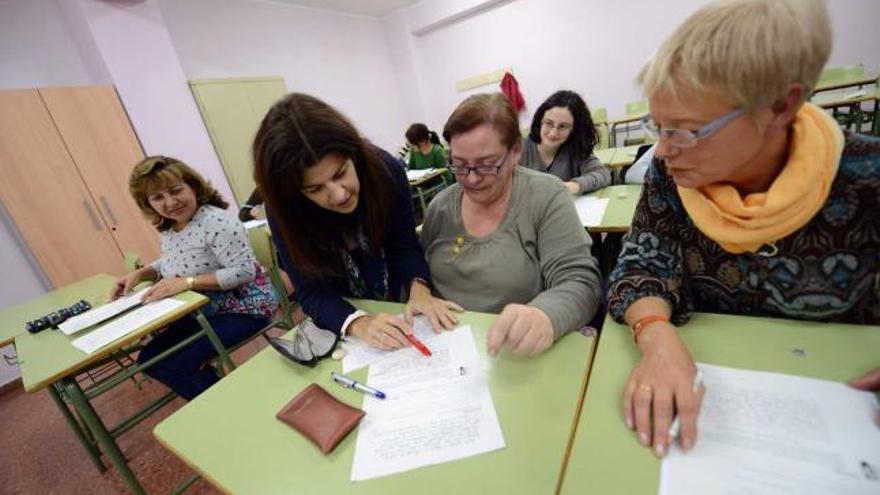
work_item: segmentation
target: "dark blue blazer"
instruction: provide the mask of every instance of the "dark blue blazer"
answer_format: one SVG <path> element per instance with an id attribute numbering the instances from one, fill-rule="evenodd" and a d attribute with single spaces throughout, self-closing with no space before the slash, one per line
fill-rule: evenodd
<path id="1" fill-rule="evenodd" d="M 389 297 L 398 302 L 415 277 L 429 281 L 428 265 L 415 232 L 415 223 L 410 188 L 403 164 L 382 149 L 374 148 L 390 171 L 394 184 L 389 226 L 384 245 L 385 260 L 367 253 L 357 261 L 362 275 L 371 286 L 380 281 L 387 265 Z M 347 280 L 339 279 L 323 284 L 306 281 L 294 265 L 280 235 L 274 235 L 273 240 L 277 246 L 281 266 L 289 275 L 295 288 L 297 298 L 305 314 L 311 317 L 319 327 L 339 333 L 346 318 L 356 309 L 342 297 L 353 297 L 349 289 Z M 273 220 L 269 214 L 270 228 L 277 232 Z"/>

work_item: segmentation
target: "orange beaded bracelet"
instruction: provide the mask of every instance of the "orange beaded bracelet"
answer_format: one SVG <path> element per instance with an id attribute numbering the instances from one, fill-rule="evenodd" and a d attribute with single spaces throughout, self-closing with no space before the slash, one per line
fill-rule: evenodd
<path id="1" fill-rule="evenodd" d="M 633 341 L 637 343 L 639 337 L 646 327 L 651 324 L 657 322 L 669 322 L 670 320 L 668 316 L 662 315 L 648 315 L 639 319 L 636 323 L 632 325 L 632 329 Z"/>

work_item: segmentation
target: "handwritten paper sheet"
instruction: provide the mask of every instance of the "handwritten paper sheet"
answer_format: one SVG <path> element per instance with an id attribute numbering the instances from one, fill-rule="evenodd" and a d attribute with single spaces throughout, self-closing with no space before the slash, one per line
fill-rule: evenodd
<path id="1" fill-rule="evenodd" d="M 375 478 L 430 465 L 442 463 L 504 448 L 505 443 L 476 349 L 470 326 L 464 326 L 450 332 L 444 332 L 432 340 L 432 358 L 406 353 L 398 353 L 371 366 L 367 380 L 369 385 L 386 393 L 388 399 L 380 400 L 366 395 L 363 408 L 366 414 L 359 427 L 351 477 L 353 481 Z"/>
<path id="2" fill-rule="evenodd" d="M 700 364 L 706 389 L 698 424 L 699 438 L 694 450 L 684 454 L 676 444 L 662 463 L 659 495 L 698 494 L 705 495 L 742 494 L 767 495 L 799 494 L 876 495 L 880 492 L 880 427 L 875 422 L 880 410 L 874 394 L 855 390 L 842 383 L 773 373 L 743 370 Z"/>
<path id="3" fill-rule="evenodd" d="M 183 301 L 171 298 L 166 298 L 143 306 L 125 315 L 98 327 L 94 330 L 72 341 L 72 345 L 89 354 L 153 321 L 183 305 Z"/>
<path id="4" fill-rule="evenodd" d="M 396 353 L 403 353 L 421 355 L 415 348 L 409 346 L 393 351 L 388 351 L 373 347 L 354 336 L 346 336 L 342 346 L 345 353 L 342 363 L 343 373 L 347 373 L 379 361 Z M 430 343 L 436 336 L 428 319 L 423 316 L 414 317 L 413 328 L 415 336 L 431 350 Z M 403 319 L 403 314 L 397 316 Z"/>
<path id="5" fill-rule="evenodd" d="M 589 196 L 581 196 L 574 199 L 574 203 L 581 222 L 584 227 L 595 227 L 600 225 L 604 216 L 609 200 L 608 198 L 600 198 Z"/>
<path id="6" fill-rule="evenodd" d="M 131 308 L 140 304 L 144 294 L 148 288 L 144 288 L 129 295 L 92 309 L 81 314 L 70 318 L 59 324 L 59 329 L 65 334 L 70 335 L 84 329 L 95 325 L 101 322 L 111 318 Z"/>

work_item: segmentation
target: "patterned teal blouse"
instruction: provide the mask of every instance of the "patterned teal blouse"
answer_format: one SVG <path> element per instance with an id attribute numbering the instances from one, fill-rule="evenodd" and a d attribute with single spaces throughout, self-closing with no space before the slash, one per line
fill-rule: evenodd
<path id="1" fill-rule="evenodd" d="M 641 297 L 656 296 L 665 298 L 673 309 L 673 323 L 684 324 L 693 312 L 724 313 L 863 324 L 880 324 L 880 164 L 880 138 L 847 133 L 844 151 L 829 197 L 820 212 L 804 227 L 755 253 L 730 254 L 698 230 L 682 205 L 675 186 L 661 162 L 655 162 L 646 175 L 645 189 L 639 203 L 631 230 L 624 239 L 617 265 L 610 277 L 608 297 L 609 309 L 615 320 L 622 322 L 627 307 Z"/>

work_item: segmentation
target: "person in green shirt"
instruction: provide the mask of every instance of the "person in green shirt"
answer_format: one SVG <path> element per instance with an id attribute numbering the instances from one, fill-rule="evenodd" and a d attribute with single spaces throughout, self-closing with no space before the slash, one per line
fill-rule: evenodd
<path id="1" fill-rule="evenodd" d="M 415 123 L 408 128 L 405 134 L 407 140 L 411 147 L 408 164 L 408 169 L 415 170 L 446 167 L 447 158 L 445 151 L 436 132 L 430 131 L 426 125 L 422 123 Z"/>

